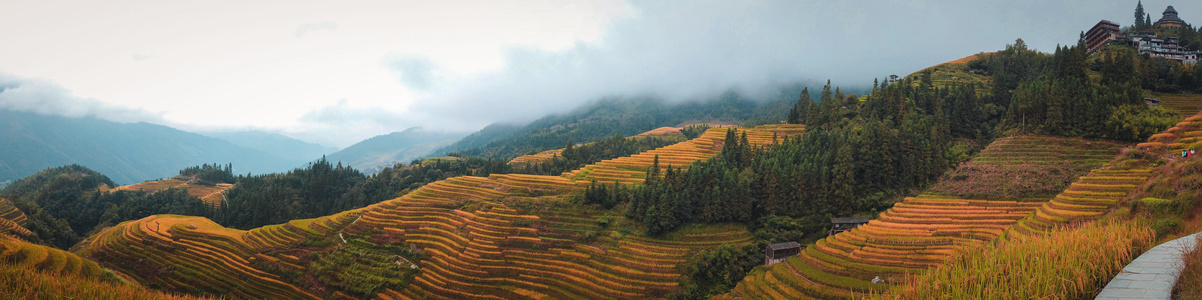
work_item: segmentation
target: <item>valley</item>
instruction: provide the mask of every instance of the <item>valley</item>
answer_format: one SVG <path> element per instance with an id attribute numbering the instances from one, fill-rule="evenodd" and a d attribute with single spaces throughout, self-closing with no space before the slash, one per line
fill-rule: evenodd
<path id="1" fill-rule="evenodd" d="M 321 101 L 308 98 L 321 83 L 286 77 L 297 90 L 278 110 L 250 117 L 227 103 L 228 115 L 206 114 L 236 125 L 179 123 L 205 135 L 147 122 L 118 122 L 103 117 L 121 114 L 152 120 L 179 120 L 179 111 L 108 107 L 52 84 L 0 74 L 0 212 L 0 299 L 1086 299 L 1103 296 L 1114 278 L 1130 279 L 1132 262 L 1156 246 L 1202 231 L 1202 129 L 1202 68 L 1197 63 L 1202 32 L 1181 20 L 1172 5 L 1155 24 L 1139 1 L 1134 25 L 1124 27 L 1103 19 L 1072 43 L 1041 50 L 1021 38 L 989 52 L 958 52 L 918 68 L 890 60 L 927 60 L 902 45 L 839 71 L 796 56 L 742 61 L 739 52 L 707 40 L 695 52 L 720 51 L 722 60 L 698 60 L 667 74 L 655 68 L 692 59 L 654 52 L 665 45 L 604 34 L 597 41 L 571 40 L 569 50 L 509 49 L 495 69 L 461 73 L 481 62 L 447 65 L 444 57 L 395 52 L 370 61 L 390 75 L 387 91 L 372 90 L 373 79 L 352 76 L 324 84 L 359 94 L 319 93 Z M 333 44 L 351 48 L 358 40 L 339 35 L 364 26 L 342 19 L 298 27 L 282 49 Z M 891 70 L 895 63 L 914 72 L 841 85 L 790 69 L 815 68 L 838 80 L 861 69 Z M 658 31 L 637 25 L 659 12 L 629 2 L 640 11 L 601 32 Z M 1185 299 L 1202 270 L 1196 268 L 1199 250 L 1188 255 L 1174 298 Z M 597 65 L 619 70 L 641 61 L 640 70 L 606 78 Z M 731 44 L 746 47 L 772 39 L 750 34 Z M 48 111 L 63 104 L 45 98 L 77 104 L 84 113 Z M 352 71 L 307 67 L 302 77 Z M 714 34 L 748 20 L 735 19 L 702 35 Z M 156 67 L 153 56 L 135 54 L 134 60 Z M 211 100 L 188 107 L 200 112 L 221 101 Z M 615 55 L 629 46 L 650 56 Z M 782 41 L 771 54 L 801 47 Z M 466 38 L 431 29 L 451 41 Z M 709 63 L 723 75 L 706 74 Z"/>

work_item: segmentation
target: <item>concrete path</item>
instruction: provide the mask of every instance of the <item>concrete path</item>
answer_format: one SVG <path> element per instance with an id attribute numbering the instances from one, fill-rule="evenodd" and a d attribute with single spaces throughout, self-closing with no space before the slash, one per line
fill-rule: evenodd
<path id="1" fill-rule="evenodd" d="M 1178 277 L 1182 263 L 1182 254 L 1193 249 L 1196 243 L 1196 236 L 1202 233 L 1195 233 L 1157 246 L 1141 255 L 1124 268 L 1122 272 L 1110 281 L 1095 299 L 1171 299 L 1172 289 Z"/>

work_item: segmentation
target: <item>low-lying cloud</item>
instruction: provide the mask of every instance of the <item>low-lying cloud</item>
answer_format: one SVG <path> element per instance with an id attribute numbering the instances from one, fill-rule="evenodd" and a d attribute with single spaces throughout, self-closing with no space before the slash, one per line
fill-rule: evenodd
<path id="1" fill-rule="evenodd" d="M 299 25 L 295 31 L 295 38 L 301 38 L 305 35 L 311 32 L 320 31 L 329 31 L 336 30 L 338 27 L 336 23 L 332 22 L 317 22 L 313 23 L 308 23 Z"/>
<path id="2" fill-rule="evenodd" d="M 987 3 L 976 2 L 848 1 L 709 1 L 678 3 L 649 1 L 632 3 L 635 13 L 615 21 L 604 36 L 596 43 L 582 43 L 561 52 L 516 47 L 508 51 L 503 69 L 462 78 L 446 79 L 424 94 L 413 108 L 414 114 L 428 114 L 445 123 L 482 125 L 493 121 L 534 119 L 549 113 L 562 112 L 599 98 L 609 96 L 651 95 L 673 102 L 709 97 L 733 89 L 754 97 L 766 96 L 780 85 L 803 81 L 816 82 L 831 79 L 835 85 L 864 87 L 891 74 L 905 75 L 925 67 L 980 52 L 997 50 L 1019 38 L 1042 50 L 1050 50 L 1056 44 L 1076 43 L 1077 33 L 1108 15 L 1092 1 L 1056 2 L 1031 1 Z M 394 65 L 401 74 L 411 73 L 412 65 Z"/>
<path id="3" fill-rule="evenodd" d="M 160 115 L 147 112 L 143 110 L 120 107 L 105 103 L 92 99 L 87 99 L 74 96 L 70 91 L 48 80 L 26 78 L 0 73 L 0 110 L 6 110 L 35 113 L 45 115 L 55 115 L 75 118 L 84 117 L 94 117 L 117 122 L 144 122 L 165 123 Z"/>

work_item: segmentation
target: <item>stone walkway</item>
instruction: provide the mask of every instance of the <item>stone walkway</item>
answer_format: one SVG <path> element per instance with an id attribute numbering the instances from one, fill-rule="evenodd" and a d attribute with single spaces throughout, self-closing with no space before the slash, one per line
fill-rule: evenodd
<path id="1" fill-rule="evenodd" d="M 1124 268 L 1122 272 L 1110 281 L 1095 299 L 1171 299 L 1172 289 L 1178 277 L 1182 265 L 1181 256 L 1184 252 L 1192 250 L 1196 243 L 1196 236 L 1202 233 L 1195 233 L 1157 246 L 1141 255 Z"/>

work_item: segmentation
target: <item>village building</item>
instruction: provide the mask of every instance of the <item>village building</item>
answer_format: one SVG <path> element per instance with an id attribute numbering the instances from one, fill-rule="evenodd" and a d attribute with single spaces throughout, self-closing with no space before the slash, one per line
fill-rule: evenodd
<path id="1" fill-rule="evenodd" d="M 771 265 L 783 261 L 789 257 L 798 255 L 803 247 L 798 242 L 785 242 L 783 243 L 777 243 L 768 245 L 765 250 L 765 265 Z"/>
<path id="2" fill-rule="evenodd" d="M 843 217 L 839 218 L 831 218 L 832 228 L 828 232 L 828 236 L 836 234 L 840 232 L 848 231 L 854 228 L 869 222 L 869 219 L 864 217 Z"/>
<path id="3" fill-rule="evenodd" d="M 1159 57 L 1180 62 L 1186 64 L 1194 64 L 1198 62 L 1198 58 L 1202 51 L 1188 49 L 1180 44 L 1179 40 L 1175 37 L 1162 37 L 1154 34 L 1140 33 L 1121 34 L 1120 24 L 1107 20 L 1101 20 L 1085 33 L 1087 52 L 1091 54 L 1096 52 L 1107 44 L 1118 43 L 1129 45 L 1135 48 L 1139 54 L 1154 57 Z M 1162 18 L 1155 23 L 1156 27 L 1169 28 L 1184 27 L 1189 26 L 1179 17 L 1177 12 L 1171 5 L 1164 12 Z"/>
<path id="4" fill-rule="evenodd" d="M 1102 20 L 1086 32 L 1086 41 L 1088 53 L 1093 53 L 1109 42 L 1118 39 L 1120 36 L 1120 26 L 1116 23 L 1106 20 Z"/>

